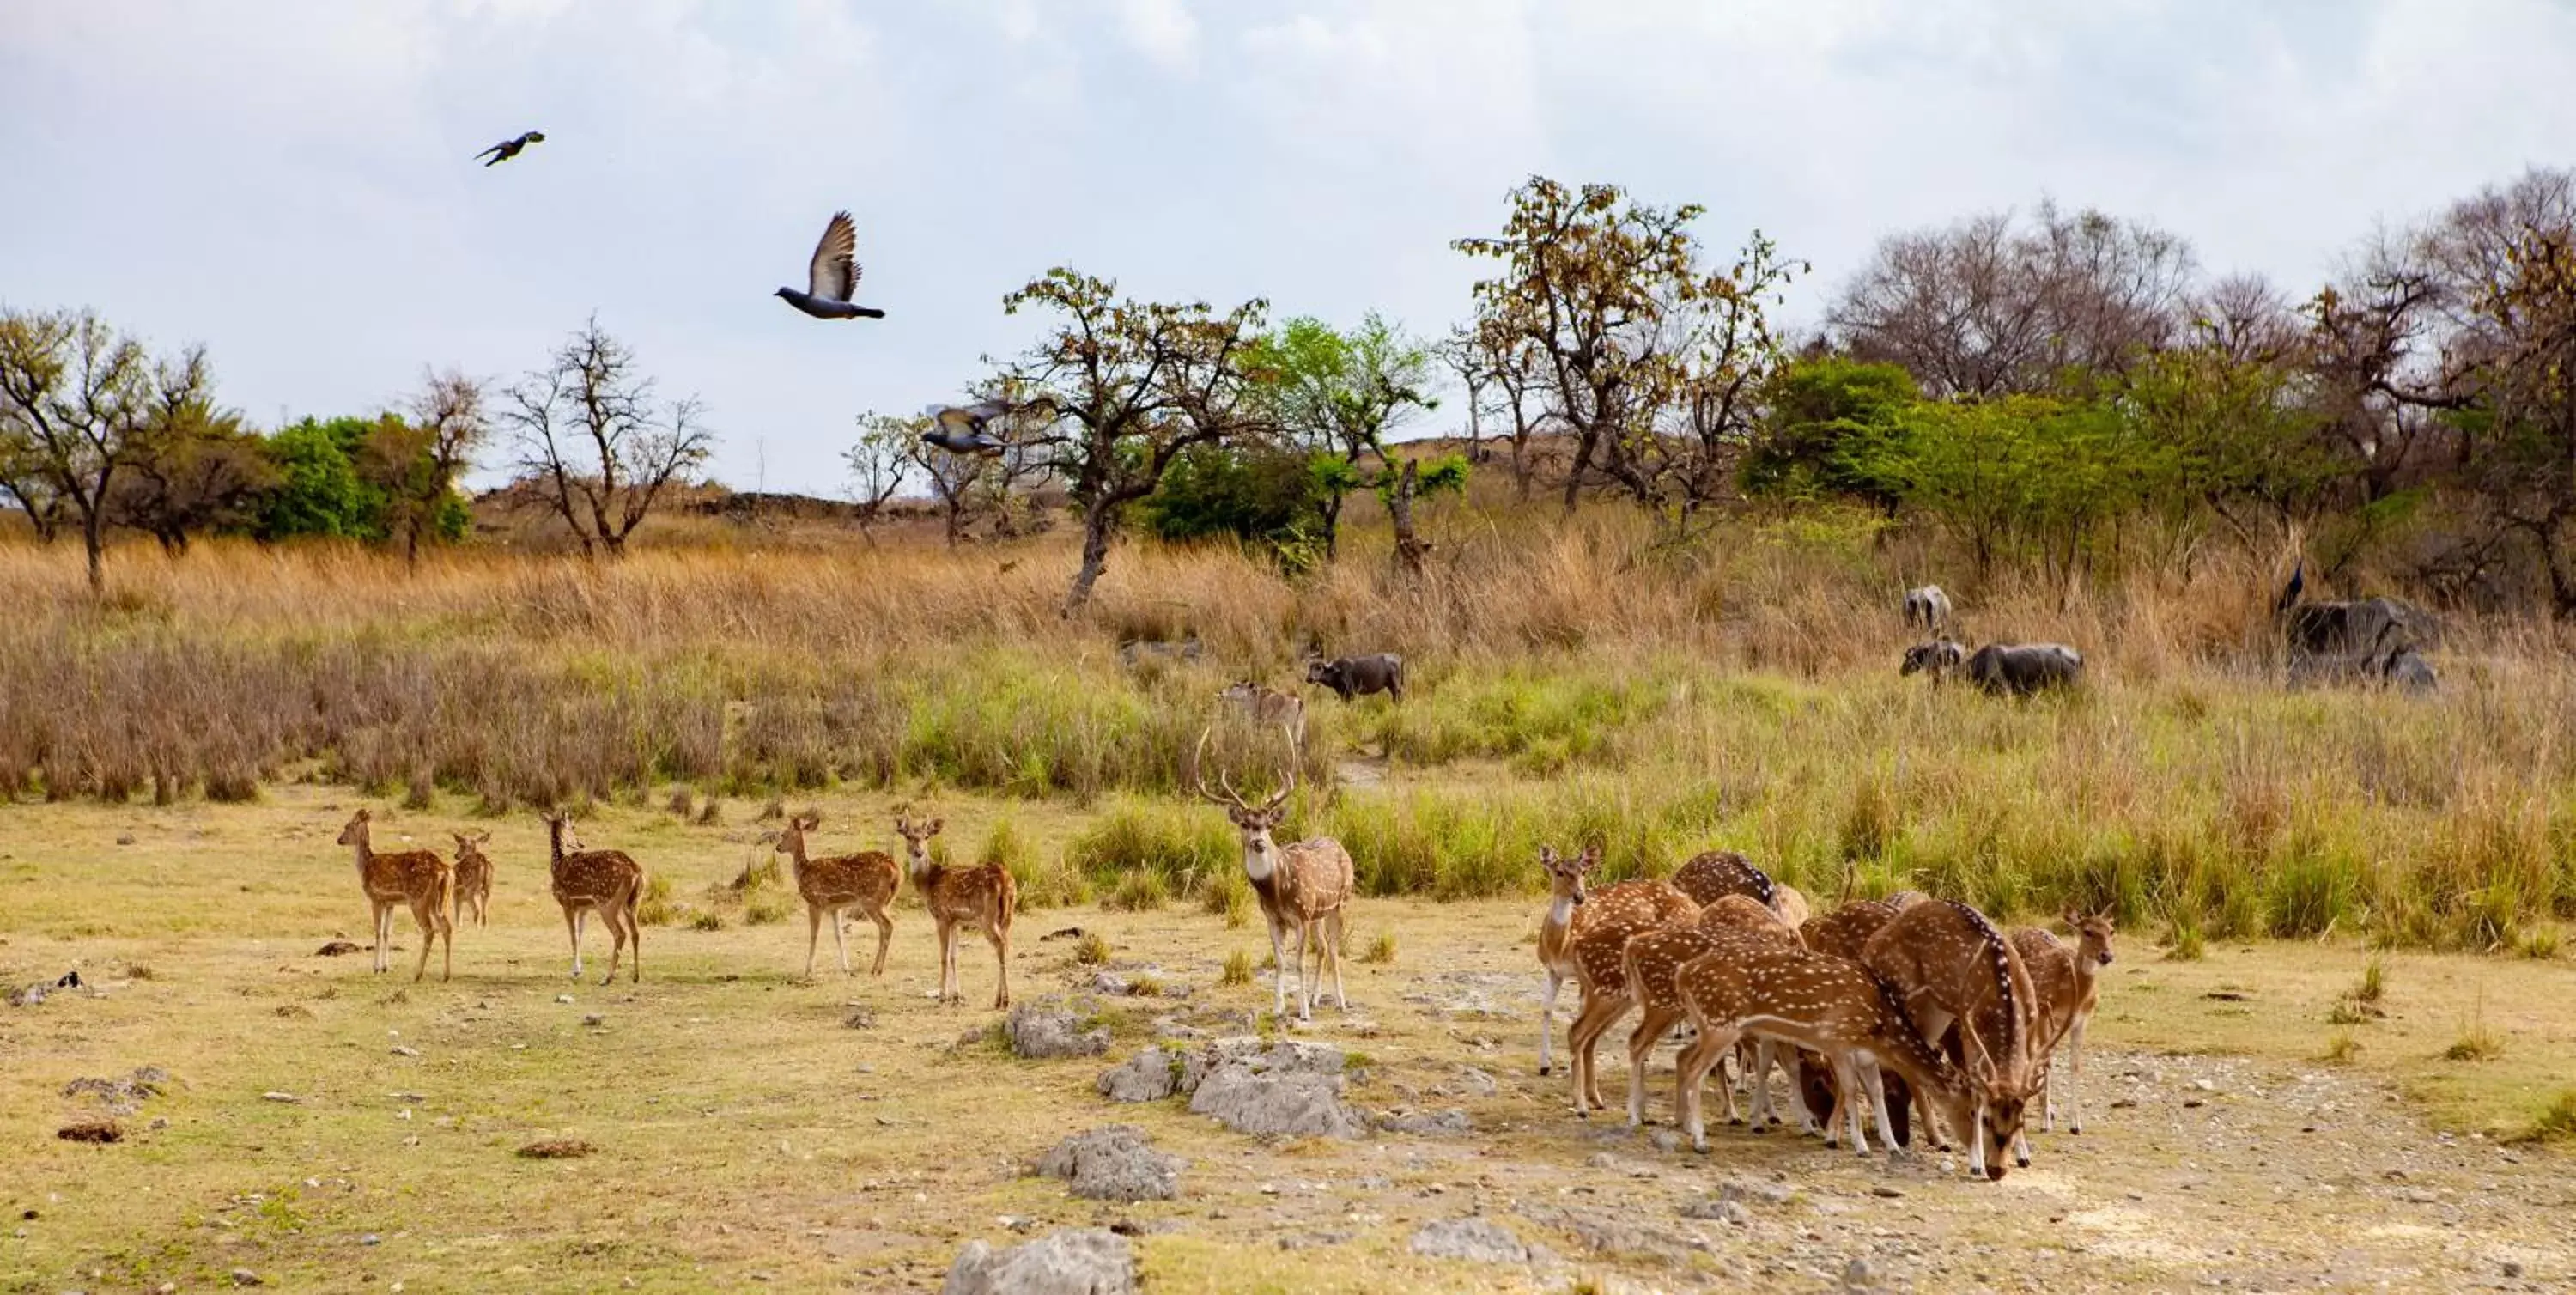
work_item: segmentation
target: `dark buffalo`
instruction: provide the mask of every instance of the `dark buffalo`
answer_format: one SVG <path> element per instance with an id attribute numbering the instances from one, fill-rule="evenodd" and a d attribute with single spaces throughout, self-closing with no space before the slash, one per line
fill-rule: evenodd
<path id="1" fill-rule="evenodd" d="M 1936 680 L 1944 680 L 1966 662 L 1967 652 L 1963 645 L 1944 636 L 1915 645 L 1906 651 L 1900 670 L 1901 675 L 1908 676 L 1918 673 L 1928 673 Z"/>
<path id="2" fill-rule="evenodd" d="M 1967 677 L 1985 691 L 1998 695 L 2028 696 L 2046 690 L 2073 686 L 2081 680 L 2083 665 L 2081 655 L 2073 648 L 2059 644 L 1988 644 L 1969 656 L 1964 668 Z"/>
<path id="3" fill-rule="evenodd" d="M 2354 657 L 2391 650 L 2416 650 L 2435 637 L 2430 616 L 2401 600 L 2380 597 L 2320 602 L 2302 602 L 2305 586 L 2303 563 L 2294 572 L 2275 607 L 2291 657 Z"/>
<path id="4" fill-rule="evenodd" d="M 1309 683 L 1321 684 L 1332 689 L 1346 702 L 1359 695 L 1386 692 L 1399 704 L 1402 697 L 1402 659 L 1391 652 L 1363 656 L 1309 660 L 1306 678 Z"/>

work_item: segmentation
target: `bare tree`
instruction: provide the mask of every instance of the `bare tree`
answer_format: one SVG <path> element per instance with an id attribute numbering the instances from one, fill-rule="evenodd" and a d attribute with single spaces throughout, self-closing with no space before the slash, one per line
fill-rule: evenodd
<path id="1" fill-rule="evenodd" d="M 2187 242 L 2167 232 L 2088 209 L 2071 214 L 2042 201 L 2027 229 L 2009 211 L 1984 213 L 1943 229 L 1910 231 L 1887 237 L 1827 314 L 1838 341 L 1856 358 L 1902 364 L 1935 398 L 2044 390 L 2069 368 L 2119 373 L 2139 354 L 2171 346 L 2180 334 L 2186 294 L 2194 282 L 2196 262 Z"/>
<path id="2" fill-rule="evenodd" d="M 68 506 L 81 522 L 91 590 L 104 591 L 103 553 L 111 499 L 119 475 L 141 450 L 156 421 L 168 411 L 210 403 L 211 377 L 201 349 L 191 349 L 173 361 L 155 367 L 139 341 L 119 335 L 92 311 L 47 313 L 0 311 L 0 407 L 9 415 L 0 427 L 9 440 L 0 459 L 27 472 L 56 507 Z"/>
<path id="3" fill-rule="evenodd" d="M 1126 506 L 1150 494 L 1177 457 L 1190 446 L 1224 442 L 1265 426 L 1249 390 L 1248 354 L 1256 343 L 1266 303 L 1255 299 L 1219 316 L 1206 302 L 1157 303 L 1118 298 L 1115 283 L 1059 267 L 1005 298 L 1006 311 L 1043 307 L 1058 316 L 1051 332 L 999 379 L 1011 390 L 1024 392 L 1049 420 L 1025 440 L 1041 450 L 1045 465 L 1063 480 L 1084 521 L 1082 560 L 1068 591 L 1064 612 L 1069 615 L 1086 606 Z"/>
<path id="4" fill-rule="evenodd" d="M 851 495 L 855 508 L 855 518 L 863 536 L 867 536 L 887 505 L 911 483 L 920 469 L 916 453 L 923 428 L 922 420 L 870 413 L 859 416 L 860 438 L 842 453 L 851 473 Z"/>
<path id="5" fill-rule="evenodd" d="M 279 470 L 264 452 L 259 436 L 243 427 L 237 414 L 215 408 L 204 389 L 183 389 L 157 392 L 154 412 L 146 431 L 136 438 L 136 451 L 109 491 L 109 522 L 152 535 L 168 553 L 185 553 L 194 535 L 227 529 L 246 529 L 255 522 L 261 504 L 282 479 Z"/>
<path id="6" fill-rule="evenodd" d="M 505 390 L 501 420 L 511 430 L 520 474 L 538 484 L 547 504 L 575 534 L 585 554 L 617 556 L 666 488 L 706 461 L 714 442 L 695 398 L 657 404 L 652 380 L 641 373 L 632 349 L 605 333 L 594 318 L 557 350 L 548 364 Z"/>

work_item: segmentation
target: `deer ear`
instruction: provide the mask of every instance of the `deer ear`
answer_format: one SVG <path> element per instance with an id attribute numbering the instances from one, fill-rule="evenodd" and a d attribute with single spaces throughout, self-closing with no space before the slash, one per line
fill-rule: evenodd
<path id="1" fill-rule="evenodd" d="M 2080 933 L 2085 920 L 2080 910 L 2070 908 L 2062 911 L 2061 920 L 2070 928 Z"/>
<path id="2" fill-rule="evenodd" d="M 927 826 L 927 835 L 938 835 L 944 825 L 944 818 L 933 818 Z"/>

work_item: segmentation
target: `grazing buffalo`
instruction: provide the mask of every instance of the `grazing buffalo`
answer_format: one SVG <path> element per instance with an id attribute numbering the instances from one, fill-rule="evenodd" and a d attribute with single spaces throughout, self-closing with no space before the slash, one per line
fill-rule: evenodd
<path id="1" fill-rule="evenodd" d="M 2275 613 L 2292 657 L 2355 657 L 2389 648 L 2413 650 L 2434 637 L 2431 619 L 2424 612 L 2399 600 L 2381 597 L 2317 602 L 2301 601 L 2305 587 L 2303 562 L 2295 570 L 2276 604 Z"/>
<path id="2" fill-rule="evenodd" d="M 1946 624 L 1952 612 L 1951 598 L 1937 585 L 1927 585 L 1907 590 L 1903 597 L 1902 607 L 1905 620 L 1909 626 L 1918 626 L 1926 632 L 1936 631 Z"/>
<path id="3" fill-rule="evenodd" d="M 2075 649 L 2061 644 L 1988 644 L 1969 656 L 1964 668 L 1968 678 L 1987 692 L 2002 695 L 2027 696 L 2050 689 L 2068 687 L 2080 682 L 2083 666 L 2081 655 Z"/>
<path id="4" fill-rule="evenodd" d="M 1942 680 L 1966 663 L 1967 653 L 1963 645 L 1945 636 L 1912 646 L 1905 653 L 1900 671 L 1901 676 L 1927 672 L 1936 680 Z"/>
<path id="5" fill-rule="evenodd" d="M 1309 660 L 1306 681 L 1332 688 L 1346 703 L 1359 695 L 1386 692 L 1399 704 L 1402 698 L 1402 659 L 1391 652 L 1330 659 L 1317 658 Z"/>

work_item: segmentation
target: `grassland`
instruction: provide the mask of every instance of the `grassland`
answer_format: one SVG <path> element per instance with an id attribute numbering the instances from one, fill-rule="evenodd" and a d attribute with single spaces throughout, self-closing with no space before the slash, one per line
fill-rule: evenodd
<path id="1" fill-rule="evenodd" d="M 1576 1280 L 1680 1289 L 1747 1275 L 1767 1285 L 1812 1285 L 1861 1256 L 1890 1278 L 1934 1290 L 2022 1283 L 2166 1286 L 2226 1273 L 2252 1285 L 2459 1285 L 2509 1259 L 2537 1280 L 2576 1272 L 2560 1229 L 2568 1162 L 2552 1145 L 2518 1143 L 2576 1066 L 2576 974 L 2560 961 L 2367 951 L 2357 940 L 2209 942 L 2199 960 L 2169 961 L 2137 934 L 2125 939 L 2093 1037 L 2086 1135 L 2042 1136 L 2037 1165 L 1992 1188 L 1920 1164 L 1870 1167 L 1811 1143 L 1722 1132 L 1708 1160 L 1566 1113 L 1561 1082 L 1531 1075 L 1535 1003 L 1530 900 L 1365 899 L 1354 911 L 1352 952 L 1390 943 L 1388 960 L 1351 960 L 1352 1017 L 1323 1011 L 1311 1035 L 1365 1053 L 1364 1110 L 1464 1108 L 1479 1134 L 1257 1145 L 1171 1106 L 1111 1107 L 1090 1084 L 1170 1012 L 1201 1021 L 1267 1007 L 1267 976 L 1221 985 L 1228 955 L 1263 953 L 1259 934 L 1191 903 L 1132 913 L 1088 905 L 1024 913 L 1012 977 L 1023 1000 L 1066 991 L 1093 973 L 1053 931 L 1076 925 L 1106 937 L 1112 966 L 1149 967 L 1179 998 L 1107 1000 L 1117 1044 L 1103 1061 L 1022 1062 L 990 1041 L 991 1011 L 936 1007 L 929 926 L 907 896 L 887 977 L 844 979 L 799 983 L 803 929 L 773 882 L 733 885 L 767 850 L 748 804 L 702 826 L 657 807 L 603 806 L 583 830 L 668 878 L 669 925 L 647 928 L 642 985 L 572 984 L 533 813 L 491 819 L 500 871 L 490 927 L 461 934 L 455 982 L 369 974 L 365 956 L 314 957 L 334 933 L 363 936 L 364 914 L 336 828 L 358 802 L 347 790 L 294 785 L 247 804 L 16 806 L 0 872 L 0 981 L 14 986 L 79 966 L 94 990 L 0 1012 L 0 1137 L 13 1166 L 0 1198 L 0 1288 L 205 1289 L 243 1268 L 290 1289 L 483 1289 L 930 1288 L 965 1239 L 1127 1219 L 1157 1290 L 1498 1289 Z M 1116 1208 L 1071 1200 L 1025 1165 L 1064 1134 L 1114 1120 L 1137 1123 L 1191 1161 L 1180 1200 Z M 1010 851 L 1051 860 L 1097 826 L 1071 806 L 954 794 L 941 803 L 961 853 L 1009 822 Z M 1413 1257 L 1412 1228 L 1473 1209 L 1503 1220 L 1561 1262 L 1492 1270 Z M 152 1064 L 175 1076 L 108 1147 L 56 1141 L 56 1126 L 98 1112 L 64 1085 Z M 846 790 L 822 796 L 828 842 L 884 845 L 891 793 Z M 1744 1225 L 1691 1222 L 1675 1211 L 1729 1177 L 1779 1186 Z M 465 797 L 411 811 L 377 802 L 386 841 L 473 820 Z M 2359 1025 L 2333 1026 L 2375 956 L 2384 986 Z M 526 1161 L 515 1150 L 549 1138 L 593 1143 L 588 1159 Z M 2474 1023 L 2498 1043 L 2481 1061 L 2443 1055 Z M 971 946 L 963 963 L 970 1003 L 988 991 L 992 964 Z M 1399 777 L 1350 801 L 1423 795 Z M 1495 1077 L 1493 1090 L 1454 1087 L 1465 1065 Z"/>

